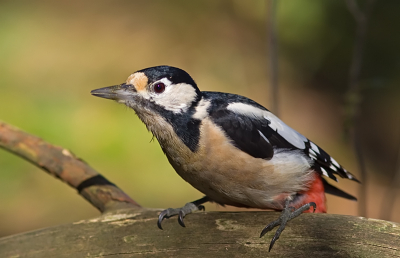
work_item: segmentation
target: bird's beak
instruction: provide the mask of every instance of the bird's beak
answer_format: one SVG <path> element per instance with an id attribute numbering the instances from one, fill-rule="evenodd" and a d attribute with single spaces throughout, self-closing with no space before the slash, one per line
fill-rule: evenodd
<path id="1" fill-rule="evenodd" d="M 123 84 L 96 89 L 91 91 L 91 94 L 98 97 L 114 100 L 118 101 L 125 100 L 126 100 L 128 96 L 132 96 L 132 94 L 137 91 L 136 90 L 133 85 L 124 83 Z"/>

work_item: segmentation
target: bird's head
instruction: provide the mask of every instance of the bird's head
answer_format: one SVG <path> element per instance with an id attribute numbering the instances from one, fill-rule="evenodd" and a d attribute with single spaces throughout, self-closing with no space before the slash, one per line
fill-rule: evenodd
<path id="1" fill-rule="evenodd" d="M 201 99 L 201 93 L 193 79 L 184 71 L 178 68 L 167 66 L 156 66 L 137 71 L 129 76 L 125 83 L 118 85 L 97 89 L 90 92 L 95 96 L 114 100 L 127 106 L 135 110 L 139 117 L 143 120 L 143 116 L 160 115 L 164 116 L 165 113 L 178 114 L 183 114 L 195 103 Z"/>

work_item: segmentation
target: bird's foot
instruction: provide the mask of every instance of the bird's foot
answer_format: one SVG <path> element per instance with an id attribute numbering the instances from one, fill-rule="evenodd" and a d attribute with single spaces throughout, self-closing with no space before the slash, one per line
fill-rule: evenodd
<path id="1" fill-rule="evenodd" d="M 173 216 L 178 215 L 178 222 L 182 227 L 186 227 L 183 220 L 186 215 L 200 210 L 205 210 L 205 208 L 202 204 L 208 201 L 208 197 L 204 197 L 200 199 L 193 202 L 186 203 L 182 208 L 169 208 L 161 212 L 159 216 L 157 224 L 160 229 L 162 229 L 161 223 L 165 218 L 169 218 Z"/>
<path id="2" fill-rule="evenodd" d="M 307 210 L 311 207 L 313 207 L 315 212 L 316 206 L 317 205 L 313 202 L 308 203 L 302 206 L 296 210 L 294 206 L 289 206 L 289 200 L 287 200 L 286 203 L 285 207 L 282 211 L 280 217 L 276 220 L 267 225 L 262 231 L 260 235 L 260 239 L 262 237 L 268 232 L 277 226 L 280 225 L 280 226 L 277 230 L 270 244 L 269 251 L 271 250 L 275 242 L 278 240 L 288 221 L 298 216 L 303 212 Z"/>

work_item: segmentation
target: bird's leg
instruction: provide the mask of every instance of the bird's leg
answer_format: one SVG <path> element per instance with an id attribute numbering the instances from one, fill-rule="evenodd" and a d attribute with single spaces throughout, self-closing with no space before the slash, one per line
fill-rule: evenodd
<path id="1" fill-rule="evenodd" d="M 187 203 L 181 208 L 169 208 L 161 212 L 158 219 L 158 223 L 157 224 L 160 229 L 162 229 L 162 228 L 161 224 L 164 219 L 165 218 L 169 218 L 173 216 L 178 215 L 178 220 L 179 224 L 183 227 L 185 227 L 183 220 L 186 215 L 199 210 L 205 210 L 205 208 L 202 204 L 211 200 L 206 196 L 196 201 L 195 201 Z"/>
<path id="2" fill-rule="evenodd" d="M 276 220 L 267 225 L 262 231 L 260 235 L 260 239 L 262 237 L 268 232 L 277 226 L 280 225 L 280 226 L 277 230 L 270 244 L 269 251 L 271 250 L 275 242 L 279 239 L 280 235 L 285 228 L 287 222 L 292 219 L 298 216 L 303 212 L 307 210 L 311 207 L 313 207 L 315 212 L 316 206 L 317 205 L 313 202 L 308 203 L 300 207 L 296 210 L 294 206 L 289 206 L 291 200 L 288 198 L 286 201 L 285 206 L 279 218 Z"/>

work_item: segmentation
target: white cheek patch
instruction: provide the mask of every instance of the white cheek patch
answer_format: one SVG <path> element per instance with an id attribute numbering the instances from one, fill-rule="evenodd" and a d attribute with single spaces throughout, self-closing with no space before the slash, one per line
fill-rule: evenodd
<path id="1" fill-rule="evenodd" d="M 195 119 L 201 120 L 208 116 L 208 112 L 209 111 L 207 111 L 211 104 L 211 101 L 207 100 L 201 99 L 197 106 L 196 107 L 195 112 L 192 117 Z"/>
<path id="2" fill-rule="evenodd" d="M 168 79 L 165 78 L 158 82 L 162 82 L 166 85 L 165 92 L 158 94 L 154 92 L 150 92 L 150 97 L 155 103 L 164 108 L 177 114 L 186 112 L 191 105 L 193 101 L 197 98 L 197 94 L 195 88 L 189 84 L 183 83 L 173 85 Z"/>
<path id="3" fill-rule="evenodd" d="M 287 125 L 276 116 L 270 112 L 253 106 L 248 104 L 240 103 L 232 103 L 227 106 L 227 109 L 238 114 L 255 117 L 259 119 L 262 118 L 266 119 L 270 122 L 269 126 L 279 134 L 292 145 L 300 149 L 305 149 L 305 142 L 308 142 L 307 138 L 302 135 Z"/>

